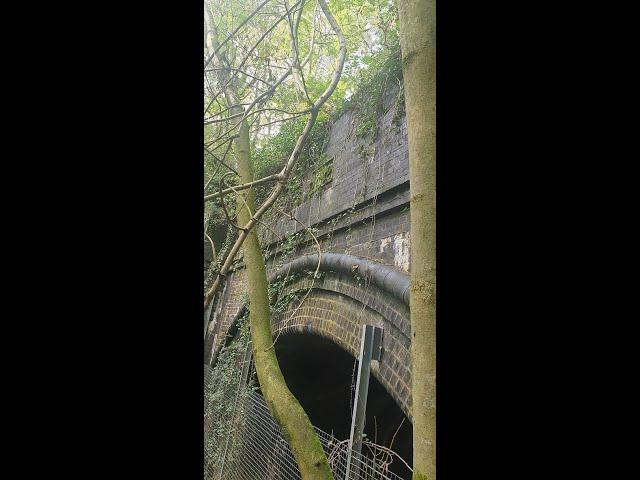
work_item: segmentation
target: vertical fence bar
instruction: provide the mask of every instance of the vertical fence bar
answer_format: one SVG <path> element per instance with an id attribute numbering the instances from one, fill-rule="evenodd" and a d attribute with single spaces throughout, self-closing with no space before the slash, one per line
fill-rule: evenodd
<path id="1" fill-rule="evenodd" d="M 360 454 L 361 452 L 366 414 L 366 407 L 370 374 L 371 360 L 380 360 L 382 341 L 382 329 L 371 325 L 364 325 L 362 331 L 356 389 L 349 442 L 348 447 L 345 476 L 345 480 L 352 478 L 351 472 L 353 460 L 352 453 Z"/>

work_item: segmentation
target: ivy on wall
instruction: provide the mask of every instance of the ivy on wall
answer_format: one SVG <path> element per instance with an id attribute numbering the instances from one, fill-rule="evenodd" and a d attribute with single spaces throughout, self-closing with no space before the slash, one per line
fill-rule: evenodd
<path id="1" fill-rule="evenodd" d="M 367 137 L 374 141 L 378 132 L 378 120 L 383 112 L 385 96 L 389 91 L 396 91 L 393 103 L 397 108 L 393 119 L 398 123 L 404 114 L 404 96 L 402 90 L 402 69 L 399 46 L 396 40 L 387 48 L 367 60 L 367 68 L 361 71 L 357 91 L 347 99 L 341 99 L 340 104 L 334 107 L 332 113 L 321 112 L 303 152 L 300 156 L 280 206 L 283 210 L 290 210 L 314 194 L 331 179 L 332 167 L 324 152 L 332 123 L 345 113 L 351 112 L 354 132 L 357 137 Z M 283 125 L 279 132 L 257 148 L 253 156 L 255 178 L 261 178 L 278 172 L 292 151 L 296 141 L 304 126 L 304 119 L 296 119 Z M 263 200 L 269 194 L 270 186 L 261 186 L 256 188 L 257 201 Z M 309 171 L 314 173 L 309 179 Z M 304 189 L 307 184 L 311 189 Z"/>
<path id="2" fill-rule="evenodd" d="M 281 215 L 280 211 L 290 212 L 296 207 L 322 190 L 333 180 L 333 159 L 327 157 L 325 151 L 333 122 L 346 113 L 350 111 L 352 126 L 351 134 L 366 141 L 369 146 L 361 145 L 357 155 L 364 159 L 371 157 L 372 144 L 378 136 L 378 121 L 386 111 L 395 108 L 392 124 L 399 128 L 404 114 L 404 96 L 402 88 L 402 67 L 398 40 L 391 39 L 387 48 L 367 60 L 367 67 L 359 72 L 358 89 L 347 99 L 340 99 L 328 109 L 329 113 L 322 111 L 300 156 L 284 193 L 277 201 L 274 208 L 264 216 L 264 223 L 273 226 Z M 282 124 L 278 133 L 262 142 L 254 151 L 252 158 L 254 166 L 254 178 L 261 178 L 279 172 L 287 159 L 304 127 L 304 118 L 298 118 Z M 286 236 L 275 245 L 275 251 L 265 250 L 265 258 L 270 258 L 276 268 L 290 258 L 296 255 L 296 251 L 313 240 L 310 233 L 318 230 L 311 227 Z M 330 230 L 326 237 L 330 242 L 337 222 L 343 223 L 344 217 L 355 214 L 355 203 L 353 208 L 344 212 L 330 221 Z M 273 186 L 266 184 L 255 187 L 257 204 L 261 203 L 269 194 Z M 210 202 L 207 207 L 216 210 L 210 213 L 224 224 L 225 218 L 217 202 Z M 229 227 L 223 236 L 221 250 L 231 242 L 235 232 Z M 210 222 L 209 231 L 212 238 L 216 233 L 220 239 L 220 222 Z M 220 267 L 212 264 L 207 273 L 205 284 L 210 283 L 213 271 Z M 235 202 L 227 201 L 227 210 L 234 215 Z M 275 296 L 273 305 L 284 305 Z M 282 291 L 277 285 L 274 291 Z"/>

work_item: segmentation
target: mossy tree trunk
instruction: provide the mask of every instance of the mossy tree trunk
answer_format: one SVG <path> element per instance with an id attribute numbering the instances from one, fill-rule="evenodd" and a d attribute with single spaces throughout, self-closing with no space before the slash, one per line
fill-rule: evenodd
<path id="1" fill-rule="evenodd" d="M 254 359 L 260 387 L 271 412 L 282 429 L 291 448 L 303 480 L 325 480 L 333 478 L 325 453 L 308 417 L 298 401 L 287 387 L 276 357 L 271 331 L 268 286 L 265 263 L 255 228 L 248 233 L 243 245 L 244 259 L 248 276 L 249 312 Z M 246 121 L 241 126 L 238 137 L 235 142 L 235 150 L 238 171 L 242 183 L 254 181 L 250 155 L 249 127 Z M 252 188 L 238 194 L 237 213 L 240 226 L 247 224 L 255 210 L 254 192 Z"/>
<path id="2" fill-rule="evenodd" d="M 436 480 L 435 454 L 436 450 L 436 300 L 436 161 L 436 75 L 436 0 L 397 0 L 399 16 L 404 85 L 409 147 L 411 224 L 411 287 L 410 296 L 411 314 L 412 402 L 413 432 L 413 480 Z"/>
<path id="3" fill-rule="evenodd" d="M 263 395 L 269 406 L 270 411 L 281 428 L 292 451 L 303 480 L 334 480 L 322 446 L 306 413 L 298 401 L 288 389 L 277 360 L 271 330 L 269 297 L 265 262 L 254 226 L 282 192 L 297 158 L 322 106 L 334 91 L 341 75 L 346 52 L 346 46 L 344 36 L 324 0 L 319 0 L 319 4 L 339 41 L 338 64 L 328 87 L 310 108 L 310 116 L 283 170 L 277 177 L 278 182 L 271 194 L 256 211 L 254 187 L 237 192 L 237 223 L 242 229 L 221 270 L 224 275 L 235 257 L 235 253 L 242 245 L 248 280 L 249 315 L 254 362 Z M 231 69 L 228 59 L 219 46 L 215 23 L 205 1 L 205 17 L 208 31 L 207 48 L 218 60 L 219 68 L 217 74 L 232 115 L 245 113 L 230 75 Z M 233 142 L 237 170 L 242 185 L 254 181 L 251 157 L 250 127 L 245 119 L 240 125 L 238 136 Z M 215 286 L 220 278 L 220 272 L 210 292 L 215 292 Z M 205 296 L 205 306 L 211 298 Z"/>

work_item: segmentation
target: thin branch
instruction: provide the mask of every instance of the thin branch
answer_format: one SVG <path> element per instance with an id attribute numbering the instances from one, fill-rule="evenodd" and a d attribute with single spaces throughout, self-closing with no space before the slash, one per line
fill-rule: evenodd
<path id="1" fill-rule="evenodd" d="M 238 69 L 230 67 L 228 69 L 233 71 L 237 71 L 242 74 L 249 77 L 266 84 L 267 86 L 271 87 L 272 85 L 258 77 L 254 76 L 243 70 Z M 206 71 L 212 71 L 223 70 L 223 69 L 214 67 L 214 68 Z"/>
<path id="2" fill-rule="evenodd" d="M 228 212 L 224 201 L 224 197 L 222 185 L 223 185 L 225 177 L 232 172 L 227 172 L 219 181 L 220 200 L 223 210 L 223 211 L 228 223 L 235 229 L 244 232 L 245 230 L 237 225 L 232 221 Z"/>
<path id="3" fill-rule="evenodd" d="M 263 127 L 271 125 L 278 123 L 285 122 L 291 120 L 292 120 L 306 114 L 310 112 L 306 111 L 299 114 L 296 114 L 286 118 L 277 119 L 266 123 L 261 124 L 261 127 Z"/>
<path id="4" fill-rule="evenodd" d="M 315 42 L 316 26 L 316 22 L 317 14 L 316 16 L 317 6 L 317 1 L 312 15 L 311 36 L 309 50 L 308 54 L 305 58 L 301 63 L 301 69 L 310 61 L 312 55 L 313 49 Z"/>
<path id="5" fill-rule="evenodd" d="M 216 259 L 216 251 L 213 240 L 211 238 L 205 231 L 204 234 L 209 241 L 211 246 L 212 252 L 212 263 L 214 263 Z"/>
<path id="6" fill-rule="evenodd" d="M 277 81 L 273 86 L 273 88 L 266 91 L 259 97 L 254 100 L 245 110 L 245 114 L 234 126 L 230 128 L 222 134 L 218 136 L 218 139 L 229 133 L 233 131 L 241 125 L 251 113 L 250 112 L 253 107 L 259 102 L 263 100 L 265 101 L 268 100 L 267 95 L 272 95 L 277 87 L 290 75 L 292 71 L 291 66 Z M 294 118 L 301 115 L 296 115 L 291 118 Z"/>
<path id="7" fill-rule="evenodd" d="M 391 449 L 396 436 L 402 426 L 404 422 L 405 418 L 403 418 L 400 424 L 392 437 L 389 447 Z"/>
<path id="8" fill-rule="evenodd" d="M 212 155 L 214 159 L 218 162 L 218 166 L 211 176 L 204 188 L 205 193 L 209 185 L 223 164 L 226 167 L 238 176 L 239 176 L 238 172 L 236 171 L 225 163 L 224 164 L 224 159 L 225 159 L 229 151 L 232 144 L 230 141 L 226 150 L 222 158 L 223 159 L 218 158 L 218 157 L 208 150 L 206 146 L 204 147 L 210 155 Z"/>
<path id="9" fill-rule="evenodd" d="M 372 446 L 376 449 L 378 449 L 386 452 L 398 458 L 409 470 L 409 471 L 413 472 L 413 470 L 402 457 L 400 457 L 397 453 L 390 449 L 386 447 L 379 445 L 374 444 L 366 440 L 364 440 L 362 445 Z"/>
<path id="10" fill-rule="evenodd" d="M 220 48 L 228 41 L 254 16 L 271 0 L 266 0 L 259 4 L 253 12 L 236 27 L 222 42 L 215 47 L 212 53 L 206 61 L 204 65 L 205 70 Z"/>
<path id="11" fill-rule="evenodd" d="M 316 244 L 316 246 L 318 253 L 318 262 L 310 285 L 306 293 L 287 320 L 285 322 L 285 327 L 288 320 L 292 319 L 312 291 L 316 278 L 320 269 L 322 255 L 321 246 L 317 238 L 313 233 L 309 226 L 308 226 L 302 222 L 295 216 L 285 212 L 278 207 L 274 207 L 282 214 L 297 222 L 310 234 Z M 280 329 L 277 334 L 271 346 L 266 349 L 265 352 L 274 347 L 283 329 Z"/>
<path id="12" fill-rule="evenodd" d="M 214 117 L 220 115 L 225 112 L 230 110 L 238 106 L 249 105 L 249 103 L 243 103 L 241 104 L 235 104 L 227 107 L 220 111 L 211 114 L 211 117 Z M 226 69 L 215 69 L 218 70 L 228 70 Z M 218 101 L 219 105 L 221 104 Z"/>
<path id="13" fill-rule="evenodd" d="M 240 64 L 236 69 L 241 70 L 245 63 L 249 58 L 251 54 L 270 32 L 283 20 L 288 16 L 290 12 L 296 8 L 300 2 L 298 1 L 289 9 L 268 29 L 267 29 L 254 45 L 251 48 Z M 219 96 L 222 91 L 225 91 L 226 89 L 236 77 L 235 73 L 226 80 L 222 82 L 221 92 L 217 94 L 205 110 L 205 114 L 209 109 L 214 100 Z M 219 46 L 215 46 L 215 52 L 218 52 Z M 274 85 L 274 89 L 275 87 L 278 85 Z"/>
<path id="14" fill-rule="evenodd" d="M 233 142 L 229 142 L 229 144 L 222 158 L 218 158 L 209 148 L 205 145 L 204 148 L 216 161 L 223 165 L 238 176 L 239 176 L 238 172 L 233 168 L 224 162 L 224 160 Z M 223 142 L 220 146 L 224 144 Z"/>
<path id="15" fill-rule="evenodd" d="M 210 153 L 216 150 L 228 142 L 232 142 L 238 136 L 237 134 L 226 138 L 214 147 L 210 147 L 215 141 L 220 139 L 221 137 L 220 136 L 213 140 L 204 144 L 205 150 Z M 233 169 L 227 165 L 226 165 L 230 170 L 234 171 L 234 169 Z M 239 176 L 239 174 L 235 173 Z"/>
<path id="16" fill-rule="evenodd" d="M 237 118 L 243 115 L 245 113 L 243 112 L 239 112 L 228 117 L 217 119 L 207 119 L 204 121 L 204 125 L 207 125 L 217 123 L 226 122 L 235 118 Z"/>
<path id="17" fill-rule="evenodd" d="M 233 187 L 229 187 L 221 192 L 220 191 L 213 193 L 204 196 L 204 201 L 206 202 L 227 194 L 229 193 L 236 192 L 259 185 L 273 181 L 278 179 L 279 174 L 274 174 L 267 177 L 251 182 L 241 185 Z"/>
<path id="18" fill-rule="evenodd" d="M 304 79 L 304 77 L 300 63 L 297 39 L 297 35 L 300 19 L 304 8 L 305 0 L 302 0 L 301 6 L 299 10 L 299 14 L 292 19 L 290 14 L 288 17 L 288 21 L 290 36 L 290 41 L 292 54 L 291 56 L 294 80 L 297 89 L 300 94 L 305 96 L 307 101 L 311 106 L 313 103 L 309 96 Z M 289 1 L 285 0 L 285 5 L 286 7 Z"/>
<path id="19" fill-rule="evenodd" d="M 248 204 L 244 196 L 238 196 L 237 198 L 241 200 L 250 216 L 250 218 L 253 214 L 250 209 Z M 261 220 L 257 221 L 264 227 L 270 231 L 273 233 L 271 234 L 277 235 L 275 231 L 274 231 L 265 223 Z M 237 194 L 238 192 L 233 186 L 229 188 L 234 191 L 233 192 Z"/>
<path id="20" fill-rule="evenodd" d="M 258 114 L 267 111 L 275 111 L 293 116 L 299 116 L 309 112 L 310 110 L 309 108 L 298 112 L 290 112 L 282 109 L 276 108 L 262 108 L 249 113 L 243 116 L 244 113 L 242 112 L 232 115 L 223 119 L 209 120 L 205 121 L 205 125 L 215 123 L 223 122 L 235 118 L 242 116 L 244 120 L 250 116 Z"/>
<path id="21" fill-rule="evenodd" d="M 204 192 L 206 192 L 206 191 L 209 186 L 211 182 L 218 172 L 223 164 L 221 163 L 223 162 L 218 162 L 218 164 L 215 169 L 207 183 L 205 184 L 204 188 Z"/>
<path id="22" fill-rule="evenodd" d="M 228 255 L 213 284 L 206 294 L 204 300 L 204 306 L 207 307 L 220 284 L 221 278 L 227 273 L 250 230 L 264 214 L 274 203 L 283 190 L 295 163 L 299 156 L 303 146 L 309 135 L 317 117 L 319 110 L 334 91 L 341 76 L 346 54 L 346 43 L 343 33 L 329 9 L 325 0 L 319 0 L 322 11 L 338 38 L 339 44 L 339 51 L 337 65 L 330 83 L 324 92 L 316 101 L 311 108 L 311 114 L 302 133 L 299 137 L 287 163 L 280 173 L 281 177 L 273 191 L 244 227 Z"/>

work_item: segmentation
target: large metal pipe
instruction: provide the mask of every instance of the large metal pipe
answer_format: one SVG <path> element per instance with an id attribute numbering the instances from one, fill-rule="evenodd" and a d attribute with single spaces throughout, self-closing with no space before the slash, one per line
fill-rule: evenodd
<path id="1" fill-rule="evenodd" d="M 409 276 L 390 267 L 370 260 L 350 255 L 334 253 L 322 253 L 320 260 L 320 271 L 331 271 L 345 274 L 364 279 L 367 283 L 375 285 L 398 299 L 409 306 L 409 297 L 410 281 Z M 277 271 L 270 274 L 268 278 L 270 283 L 290 274 L 305 271 L 314 271 L 318 264 L 318 253 L 299 257 L 281 267 Z"/>
<path id="2" fill-rule="evenodd" d="M 410 276 L 390 267 L 370 260 L 346 254 L 332 253 L 321 253 L 319 271 L 340 273 L 360 278 L 369 284 L 373 284 L 409 306 Z M 306 271 L 315 271 L 318 266 L 318 254 L 311 254 L 299 257 L 284 265 L 274 272 L 268 275 L 268 282 L 272 283 L 288 275 Z M 246 302 L 240 308 L 231 322 L 224 341 L 225 345 L 234 337 L 238 329 L 239 319 L 243 317 L 247 310 Z M 212 364 L 216 363 L 214 358 Z"/>

